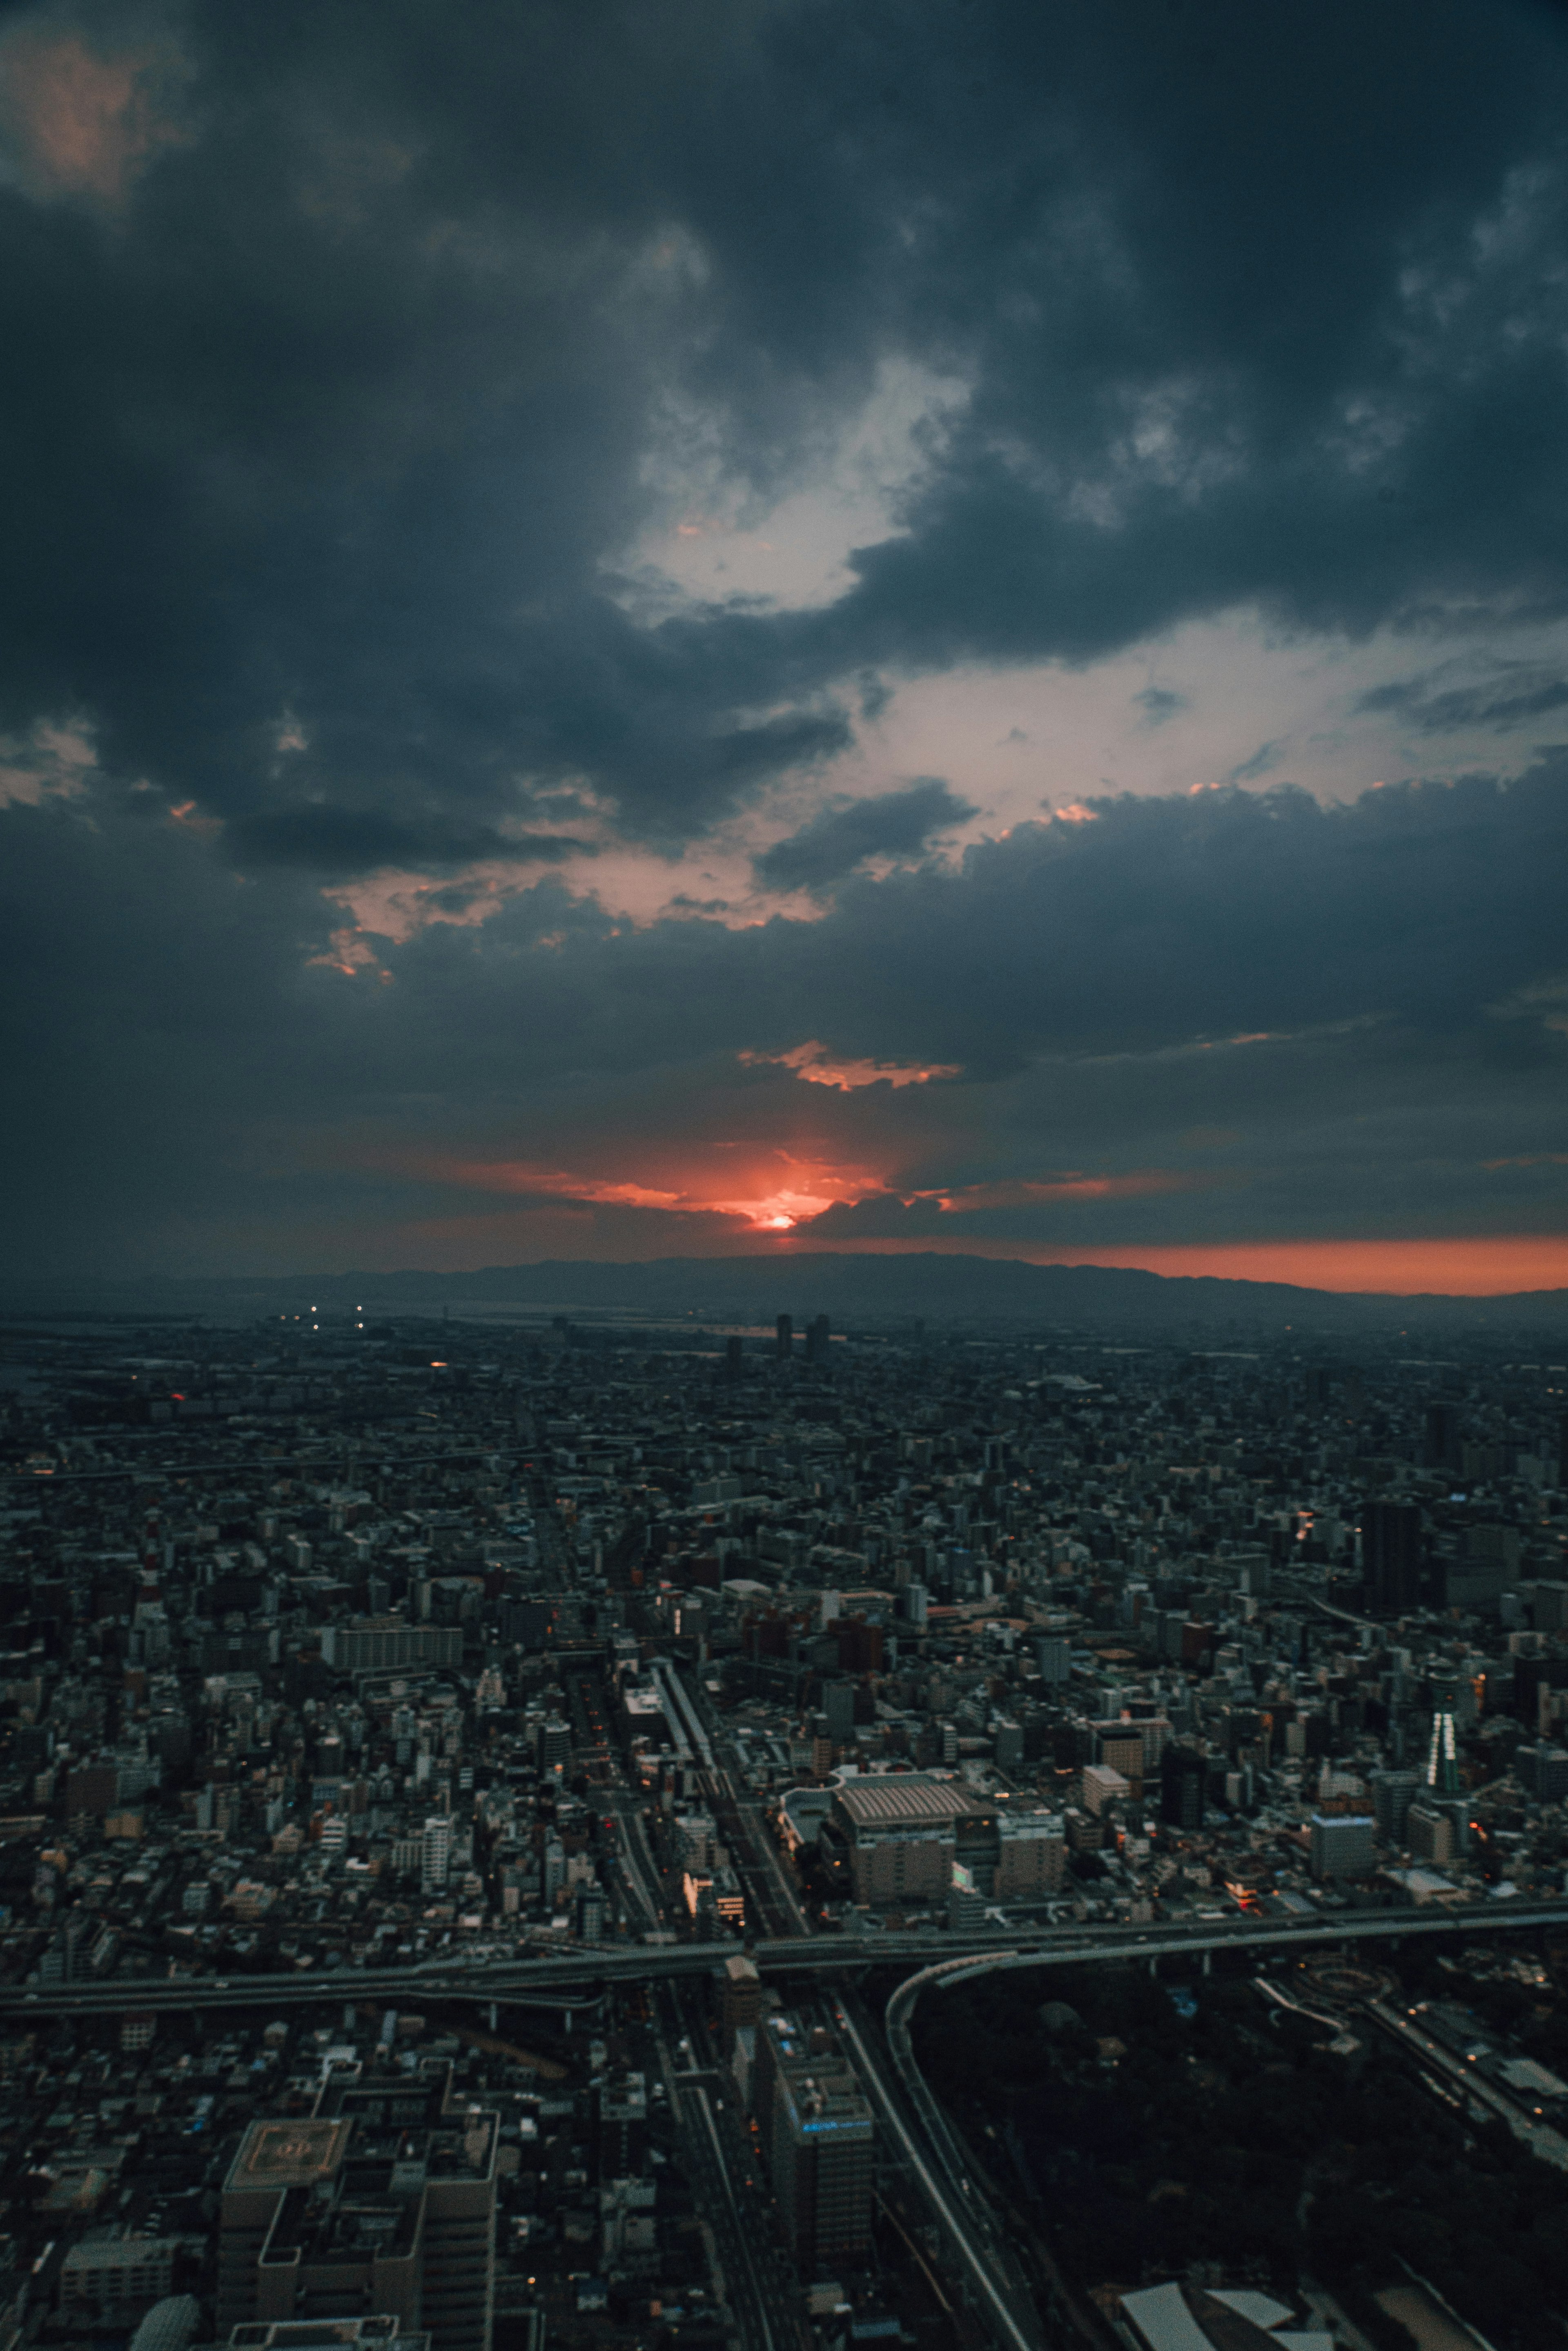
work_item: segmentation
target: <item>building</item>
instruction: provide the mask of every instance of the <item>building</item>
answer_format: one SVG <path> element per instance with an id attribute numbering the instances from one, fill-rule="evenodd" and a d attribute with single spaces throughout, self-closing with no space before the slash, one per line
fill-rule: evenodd
<path id="1" fill-rule="evenodd" d="M 1365 1814 L 1313 1815 L 1311 1824 L 1311 1865 L 1313 1876 L 1319 1879 L 1361 1879 L 1371 1876 L 1374 1868 L 1374 1820 Z"/>
<path id="2" fill-rule="evenodd" d="M 1047 1899 L 1060 1892 L 1065 1876 L 1066 1837 L 1061 1816 L 1009 1806 L 998 1811 L 998 1849 L 992 1888 L 992 1899 L 1001 1903 Z"/>
<path id="3" fill-rule="evenodd" d="M 1427 1797 L 1409 1806 L 1406 1838 L 1414 1859 L 1443 1865 L 1452 1862 L 1464 1849 L 1468 1841 L 1456 1817 L 1456 1808 Z"/>
<path id="4" fill-rule="evenodd" d="M 329 2326 L 317 2320 L 299 2320 L 266 2325 L 253 2324 L 235 2329 L 229 2338 L 225 2351 L 430 2351 L 431 2336 L 423 2332 L 409 2333 L 392 2315 L 380 2314 L 332 2321 Z"/>
<path id="5" fill-rule="evenodd" d="M 1042 1679 L 1048 1686 L 1057 1687 L 1067 1684 L 1071 1677 L 1071 1644 L 1064 1635 L 1048 1635 L 1038 1639 L 1035 1646 L 1037 1661 Z"/>
<path id="6" fill-rule="evenodd" d="M 861 2258 L 870 2250 L 875 2131 L 872 2112 L 853 2072 L 820 2027 L 807 2035 L 785 2022 L 784 2033 L 767 2032 L 772 2064 L 768 2145 L 782 2227 L 792 2257 L 804 2272 Z"/>
<path id="7" fill-rule="evenodd" d="M 598 2084 L 599 2175 L 602 2181 L 639 2177 L 643 2168 L 647 2133 L 648 2104 L 646 2081 L 643 2073 L 623 2071 L 606 2074 Z"/>
<path id="8" fill-rule="evenodd" d="M 779 1360 L 789 1360 L 793 1353 L 793 1332 L 792 1317 L 786 1312 L 777 1316 L 776 1330 L 776 1355 Z"/>
<path id="9" fill-rule="evenodd" d="M 434 1814 L 426 1819 L 421 1844 L 422 1890 L 427 1894 L 444 1891 L 447 1884 L 450 1868 L 452 1836 L 452 1821 L 446 1814 Z"/>
<path id="10" fill-rule="evenodd" d="M 318 2325 L 377 2314 L 429 2335 L 431 2351 L 490 2351 L 498 2116 L 453 2096 L 449 2066 L 429 2064 L 410 2081 L 362 2089 L 340 2074 L 326 2078 L 310 2116 L 257 2120 L 247 2128 L 227 2176 L 220 2207 L 215 2316 L 220 2338 L 236 2327 L 310 2319 Z"/>
<path id="11" fill-rule="evenodd" d="M 973 1868 L 983 1891 L 989 1892 L 1000 1853 L 996 1808 L 975 1796 L 958 1782 L 912 1772 L 855 1778 L 838 1787 L 819 1835 L 819 1848 L 831 1871 L 847 1877 L 857 1902 L 875 1906 L 924 1901 L 946 1904 L 955 1859 Z"/>
<path id="12" fill-rule="evenodd" d="M 176 2238 L 148 2238 L 113 2231 L 106 2236 L 86 2238 L 68 2251 L 60 2272 L 60 2313 L 74 2318 L 99 2317 L 144 2308 L 171 2296 L 174 2258 L 181 2241 Z"/>
<path id="13" fill-rule="evenodd" d="M 201 2319 L 200 2304 L 193 2295 L 183 2294 L 162 2298 L 145 2314 L 130 2339 L 129 2351 L 184 2351 L 196 2339 Z"/>
<path id="14" fill-rule="evenodd" d="M 720 1981 L 720 2023 L 726 2053 L 733 2051 L 737 2032 L 757 2028 L 761 2017 L 762 1984 L 755 1961 L 747 1955 L 737 1954 L 726 1959 Z"/>
<path id="15" fill-rule="evenodd" d="M 1127 1800 L 1132 1792 L 1130 1782 L 1120 1771 L 1105 1764 L 1087 1764 L 1082 1772 L 1082 1800 L 1085 1809 L 1095 1817 L 1101 1816 L 1114 1803 Z"/>
<path id="16" fill-rule="evenodd" d="M 1377 1833 L 1388 1843 L 1398 1847 L 1405 1845 L 1411 1806 L 1421 1786 L 1419 1775 L 1410 1770 L 1388 1770 L 1375 1773 L 1371 1783 Z"/>
<path id="17" fill-rule="evenodd" d="M 1204 1754 L 1190 1746 L 1172 1745 L 1161 1758 L 1160 1816 L 1164 1823 L 1189 1832 L 1202 1831 L 1208 1761 Z"/>
<path id="18" fill-rule="evenodd" d="M 1380 1501 L 1364 1504 L 1362 1513 L 1362 1546 L 1366 1604 L 1377 1611 L 1396 1614 L 1417 1605 L 1421 1596 L 1423 1557 L 1420 1508 L 1416 1503 Z"/>
<path id="19" fill-rule="evenodd" d="M 357 1618 L 346 1625 L 329 1625 L 321 1630 L 321 1661 L 343 1673 L 397 1672 L 461 1665 L 464 1639 L 460 1627 L 409 1624 L 401 1617 Z"/>

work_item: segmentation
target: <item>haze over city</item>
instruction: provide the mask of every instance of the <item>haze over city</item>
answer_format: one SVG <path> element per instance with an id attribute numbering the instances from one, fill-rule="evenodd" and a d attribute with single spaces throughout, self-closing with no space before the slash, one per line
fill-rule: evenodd
<path id="1" fill-rule="evenodd" d="M 0 17 L 0 371 L 12 472 L 0 623 L 0 860 L 7 1032 L 6 1259 L 27 1280 L 274 1275 L 826 1251 L 965 1253 L 1408 1293 L 1568 1288 L 1564 275 L 1568 30 L 1555 7 L 1508 5 L 12 5 Z"/>

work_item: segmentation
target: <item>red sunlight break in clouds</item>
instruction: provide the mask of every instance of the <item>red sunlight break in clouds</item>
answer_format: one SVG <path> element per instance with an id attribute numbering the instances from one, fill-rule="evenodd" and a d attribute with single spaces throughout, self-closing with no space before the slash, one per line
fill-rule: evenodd
<path id="1" fill-rule="evenodd" d="M 883 1188 L 882 1176 L 778 1150 L 750 1154 L 739 1165 L 730 1162 L 695 1179 L 682 1170 L 652 1169 L 657 1180 L 651 1184 L 611 1180 L 530 1160 L 488 1161 L 433 1157 L 418 1164 L 418 1172 L 428 1178 L 481 1191 L 531 1195 L 597 1206 L 632 1207 L 731 1217 L 756 1232 L 782 1234 L 835 1205 L 864 1197 Z"/>
<path id="2" fill-rule="evenodd" d="M 1280 1283 L 1330 1291 L 1403 1295 L 1435 1294 L 1482 1296 L 1568 1288 L 1568 1235 L 1511 1236 L 1388 1240 L 1340 1239 L 1082 1248 L 1067 1248 L 979 1238 L 822 1241 L 803 1236 L 809 1247 L 847 1252 L 915 1254 L 925 1250 L 1044 1264 L 1087 1265 L 1147 1270 L 1157 1274 Z"/>

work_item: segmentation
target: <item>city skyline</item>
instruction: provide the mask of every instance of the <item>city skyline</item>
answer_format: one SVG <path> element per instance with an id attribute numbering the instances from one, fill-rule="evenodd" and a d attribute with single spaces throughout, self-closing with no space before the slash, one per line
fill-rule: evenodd
<path id="1" fill-rule="evenodd" d="M 1301 17 L 1210 0 L 1096 11 L 974 0 L 837 12 L 809 0 L 465 9 L 126 7 L 16 7 L 0 26 L 0 284 L 12 329 L 0 388 L 16 466 L 0 620 L 0 847 L 13 1119 L 5 1191 L 14 1277 L 57 1281 L 840 1252 L 965 1254 L 1398 1293 L 1568 1290 L 1568 974 L 1560 904 L 1568 847 L 1568 414 L 1562 273 L 1568 29 L 1546 5 L 1324 6 Z"/>

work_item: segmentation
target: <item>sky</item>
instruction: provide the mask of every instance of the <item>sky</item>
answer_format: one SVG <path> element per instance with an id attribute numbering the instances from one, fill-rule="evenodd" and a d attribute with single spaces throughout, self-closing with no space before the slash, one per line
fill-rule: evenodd
<path id="1" fill-rule="evenodd" d="M 0 5 L 0 887 L 6 1259 L 35 1277 L 254 1274 L 837 1249 L 955 1251 L 1392 1290 L 1496 1291 L 1568 1282 L 1568 15 L 1532 0 L 272 0 L 265 6 Z"/>

